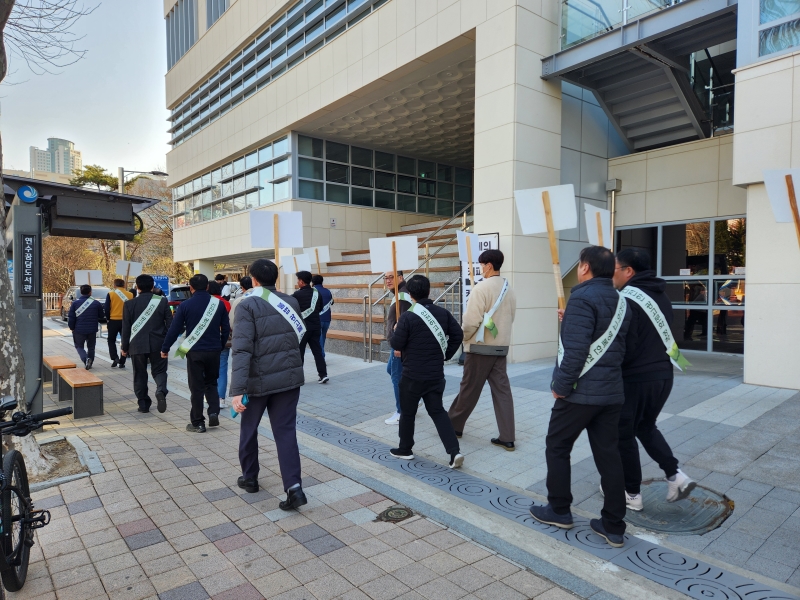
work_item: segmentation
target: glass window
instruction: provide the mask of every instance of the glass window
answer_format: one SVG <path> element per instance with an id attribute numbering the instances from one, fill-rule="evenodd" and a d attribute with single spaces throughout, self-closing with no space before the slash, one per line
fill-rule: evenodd
<path id="1" fill-rule="evenodd" d="M 461 185 L 472 185 L 472 170 L 455 167 L 455 183 Z"/>
<path id="2" fill-rule="evenodd" d="M 201 179 L 202 181 L 201 186 L 202 184 L 202 188 L 206 188 L 210 186 L 211 184 L 211 175 L 212 174 L 208 173 L 203 175 Z"/>
<path id="3" fill-rule="evenodd" d="M 202 208 L 202 220 L 205 221 L 210 221 L 212 218 L 212 210 L 211 206 L 207 206 L 207 207 Z"/>
<path id="4" fill-rule="evenodd" d="M 436 181 L 429 181 L 421 178 L 418 182 L 418 190 L 419 195 L 424 196 L 429 196 L 434 197 L 436 188 Z"/>
<path id="5" fill-rule="evenodd" d="M 460 186 L 456 186 L 455 191 L 455 201 L 460 202 L 468 203 L 472 201 L 472 188 L 468 187 Z"/>
<path id="6" fill-rule="evenodd" d="M 671 330 L 679 348 L 683 349 L 698 350 L 705 351 L 707 347 L 708 323 L 709 310 L 704 309 L 692 309 L 688 310 L 680 309 L 675 310 Z"/>
<path id="7" fill-rule="evenodd" d="M 373 167 L 372 158 L 372 150 L 357 147 L 353 146 L 351 151 L 352 153 L 351 160 L 352 164 L 357 165 L 368 167 Z"/>
<path id="8" fill-rule="evenodd" d="M 349 183 L 349 166 L 328 162 L 326 165 L 326 180 L 332 182 L 345 184 Z"/>
<path id="9" fill-rule="evenodd" d="M 326 189 L 326 200 L 329 202 L 334 202 L 338 203 L 349 204 L 349 187 L 332 184 L 327 184 Z"/>
<path id="10" fill-rule="evenodd" d="M 233 164 L 233 168 L 234 174 L 238 174 L 244 172 L 245 168 L 245 160 L 243 156 L 242 158 L 235 160 Z"/>
<path id="11" fill-rule="evenodd" d="M 432 162 L 420 160 L 418 162 L 418 174 L 420 178 L 431 179 L 436 179 L 436 171 L 435 164 Z"/>
<path id="12" fill-rule="evenodd" d="M 461 214 L 461 211 L 469 204 L 457 203 L 458 202 L 454 203 L 454 214 Z M 469 215 L 470 213 L 471 215 L 471 211 L 467 211 Z"/>
<path id="13" fill-rule="evenodd" d="M 713 310 L 712 350 L 715 352 L 720 352 L 740 354 L 744 354 L 744 330 L 745 312 L 741 309 L 731 309 L 727 310 Z"/>
<path id="14" fill-rule="evenodd" d="M 729 219 L 715 222 L 715 243 L 714 274 L 737 274 L 736 269 L 745 267 L 746 229 L 746 219 Z"/>
<path id="15" fill-rule="evenodd" d="M 222 179 L 226 179 L 232 176 L 233 174 L 233 167 L 232 163 L 230 163 L 226 165 L 223 165 L 222 170 Z"/>
<path id="16" fill-rule="evenodd" d="M 442 216 L 453 216 L 453 203 L 448 201 L 438 200 L 437 203 L 437 215 Z"/>
<path id="17" fill-rule="evenodd" d="M 288 180 L 274 185 L 273 189 L 274 191 L 274 198 L 275 202 L 285 200 L 289 198 L 289 182 Z"/>
<path id="18" fill-rule="evenodd" d="M 326 144 L 326 156 L 327 160 L 331 160 L 339 162 L 349 162 L 349 147 L 346 145 L 328 141 Z"/>
<path id="19" fill-rule="evenodd" d="M 435 199 L 430 198 L 426 198 L 420 197 L 418 200 L 418 212 L 426 214 L 436 215 L 436 203 Z"/>
<path id="20" fill-rule="evenodd" d="M 672 304 L 694 304 L 706 306 L 708 303 L 708 280 L 701 280 L 673 281 L 668 281 L 666 285 L 666 293 Z"/>
<path id="21" fill-rule="evenodd" d="M 246 198 L 246 205 L 248 209 L 255 208 L 259 205 L 259 196 L 258 191 L 247 193 Z"/>
<path id="22" fill-rule="evenodd" d="M 233 199 L 233 211 L 238 212 L 242 211 L 246 209 L 246 199 L 244 195 L 240 195 Z"/>
<path id="23" fill-rule="evenodd" d="M 222 207 L 222 203 L 217 203 L 212 206 L 212 218 L 216 219 L 222 217 L 227 215 L 223 214 Z"/>
<path id="24" fill-rule="evenodd" d="M 745 279 L 729 279 L 727 280 L 717 280 L 713 282 L 715 291 L 714 302 L 714 306 L 743 306 L 745 303 Z"/>
<path id="25" fill-rule="evenodd" d="M 211 172 L 211 181 L 212 185 L 217 184 L 220 180 L 222 176 L 222 172 L 221 169 L 217 169 Z"/>
<path id="26" fill-rule="evenodd" d="M 375 201 L 374 206 L 378 208 L 390 209 L 395 210 L 395 197 L 394 193 L 385 192 L 375 190 Z"/>
<path id="27" fill-rule="evenodd" d="M 416 194 L 416 178 L 403 176 L 398 175 L 397 180 L 397 191 L 401 193 L 412 194 Z"/>
<path id="28" fill-rule="evenodd" d="M 251 190 L 259 186 L 259 180 L 258 171 L 253 171 L 246 174 L 245 179 L 245 190 Z"/>
<path id="29" fill-rule="evenodd" d="M 398 195 L 397 198 L 397 210 L 404 211 L 412 212 L 416 212 L 416 197 L 412 196 Z"/>
<path id="30" fill-rule="evenodd" d="M 355 205 L 368 206 L 373 206 L 373 194 L 372 190 L 363 189 L 357 188 L 352 188 L 352 199 L 351 203 Z"/>
<path id="31" fill-rule="evenodd" d="M 222 197 L 222 185 L 218 183 L 217 183 L 213 185 L 211 189 L 212 199 L 216 200 Z"/>
<path id="32" fill-rule="evenodd" d="M 800 20 L 794 20 L 769 28 L 759 31 L 759 55 L 763 56 L 767 55 L 800 45 Z"/>
<path id="33" fill-rule="evenodd" d="M 398 156 L 397 159 L 397 172 L 400 173 L 416 176 L 416 163 L 415 159 L 406 157 Z"/>
<path id="34" fill-rule="evenodd" d="M 249 169 L 257 166 L 258 162 L 258 157 L 257 152 L 253 152 L 245 156 L 245 169 Z"/>
<path id="35" fill-rule="evenodd" d="M 272 145 L 268 145 L 263 147 L 258 150 L 258 154 L 259 164 L 261 164 L 271 159 L 272 157 Z"/>
<path id="36" fill-rule="evenodd" d="M 202 186 L 202 182 L 201 178 L 198 177 L 193 181 L 193 185 L 194 191 L 200 191 L 200 190 Z"/>
<path id="37" fill-rule="evenodd" d="M 343 4 L 331 13 L 326 19 L 326 26 L 336 21 L 344 15 L 346 8 L 345 4 Z"/>
<path id="38" fill-rule="evenodd" d="M 233 194 L 233 181 L 229 180 L 229 181 L 223 183 L 222 186 L 222 197 L 227 197 Z"/>
<path id="39" fill-rule="evenodd" d="M 274 179 L 285 177 L 289 173 L 288 169 L 289 165 L 288 159 L 284 159 L 273 163 L 273 173 Z"/>
<path id="40" fill-rule="evenodd" d="M 375 151 L 375 168 L 388 171 L 395 171 L 395 155 L 379 151 Z"/>
<path id="41" fill-rule="evenodd" d="M 354 167 L 352 169 L 352 185 L 367 187 L 373 187 L 373 171 Z"/>
<path id="42" fill-rule="evenodd" d="M 261 188 L 259 191 L 259 202 L 261 206 L 273 202 L 273 188 L 272 184 L 268 183 L 272 178 L 271 172 L 271 168 L 266 169 L 259 170 L 259 183 Z"/>
<path id="43" fill-rule="evenodd" d="M 379 189 L 394 191 L 395 189 L 395 175 L 392 173 L 381 172 L 379 171 L 375 173 L 375 187 Z"/>
<path id="44" fill-rule="evenodd" d="M 314 179 L 323 180 L 323 162 L 321 161 L 304 158 L 299 158 L 298 160 L 299 176 Z"/>
<path id="45" fill-rule="evenodd" d="M 202 204 L 209 204 L 212 200 L 212 195 L 210 190 L 206 190 L 201 193 L 201 200 Z"/>
<path id="46" fill-rule="evenodd" d="M 234 193 L 237 193 L 245 191 L 245 177 L 238 177 L 233 180 L 233 189 Z"/>
<path id="47" fill-rule="evenodd" d="M 316 158 L 323 158 L 323 140 L 315 138 L 311 138 L 306 136 L 298 136 L 298 155 L 310 156 Z"/>
<path id="48" fill-rule="evenodd" d="M 439 164 L 438 167 L 437 178 L 439 181 L 452 182 L 453 180 L 453 167 L 443 165 Z"/>
<path id="49" fill-rule="evenodd" d="M 273 142 L 273 153 L 276 158 L 284 155 L 289 152 L 288 138 L 285 137 L 280 139 Z"/>
<path id="50" fill-rule="evenodd" d="M 304 180 L 299 180 L 299 194 L 300 198 L 319 200 L 324 200 L 324 194 L 323 183 Z"/>
<path id="51" fill-rule="evenodd" d="M 453 184 L 447 183 L 439 182 L 437 188 L 437 197 L 442 199 L 449 200 L 453 200 Z"/>
<path id="52" fill-rule="evenodd" d="M 677 225 L 664 226 L 662 230 L 662 274 L 668 276 L 695 275 L 707 275 L 709 271 L 709 246 L 710 222 L 700 222 Z"/>
<path id="53" fill-rule="evenodd" d="M 649 254 L 651 261 L 651 268 L 655 270 L 657 263 L 657 247 L 658 231 L 657 227 L 646 227 L 644 228 L 618 230 L 616 248 L 618 251 L 626 248 L 634 248 L 644 250 Z"/>

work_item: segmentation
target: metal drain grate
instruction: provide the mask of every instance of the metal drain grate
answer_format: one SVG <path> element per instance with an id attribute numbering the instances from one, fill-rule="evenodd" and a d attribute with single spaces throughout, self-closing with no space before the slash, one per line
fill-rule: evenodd
<path id="1" fill-rule="evenodd" d="M 575 517 L 575 527 L 568 530 L 542 524 L 529 515 L 530 499 L 460 471 L 452 470 L 441 464 L 417 459 L 409 461 L 399 460 L 390 455 L 390 447 L 360 434 L 299 414 L 296 429 L 447 492 L 459 498 L 534 529 L 571 546 L 579 548 L 602 559 L 699 600 L 798 600 L 798 597 L 635 537 L 627 536 L 624 548 L 612 548 L 589 527 L 588 519 Z"/>
<path id="2" fill-rule="evenodd" d="M 413 516 L 413 512 L 408 508 L 400 506 L 395 506 L 387 509 L 382 512 L 377 516 L 377 520 L 386 522 L 395 523 L 405 520 Z"/>

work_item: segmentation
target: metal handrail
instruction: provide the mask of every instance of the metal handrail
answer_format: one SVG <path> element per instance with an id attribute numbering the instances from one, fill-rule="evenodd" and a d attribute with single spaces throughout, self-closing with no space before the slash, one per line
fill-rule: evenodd
<path id="1" fill-rule="evenodd" d="M 364 330 L 365 362 L 372 363 L 373 347 L 374 347 L 372 325 L 373 327 L 373 308 L 389 296 L 392 290 L 388 290 L 375 301 L 371 303 L 371 292 L 373 285 L 383 278 L 383 274 L 368 284 L 368 293 L 363 297 L 364 303 Z M 418 243 L 418 249 L 425 245 L 440 232 L 448 226 L 451 222 L 460 217 L 463 217 L 462 231 L 467 230 L 467 224 L 466 220 L 467 212 L 475 203 L 471 202 L 449 219 L 433 232 L 426 237 L 423 241 Z M 420 265 L 407 275 L 411 276 L 423 267 L 429 264 L 431 260 L 457 237 L 457 235 L 450 238 L 438 249 L 434 253 L 429 255 L 426 251 L 426 257 Z M 384 320 L 386 317 L 386 311 L 384 306 Z"/>

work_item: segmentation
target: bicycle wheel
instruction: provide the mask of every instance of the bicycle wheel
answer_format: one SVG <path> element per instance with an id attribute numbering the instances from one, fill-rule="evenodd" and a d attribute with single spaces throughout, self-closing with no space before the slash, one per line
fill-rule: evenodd
<path id="1" fill-rule="evenodd" d="M 5 589 L 11 592 L 19 591 L 23 586 L 26 579 L 30 555 L 30 548 L 33 544 L 33 532 L 26 521 L 30 517 L 31 507 L 27 473 L 23 457 L 18 451 L 12 450 L 5 455 L 3 462 L 3 472 L 5 479 L 5 487 L 0 495 L 2 519 L 2 534 L 0 538 L 10 569 L 2 572 L 2 579 Z"/>

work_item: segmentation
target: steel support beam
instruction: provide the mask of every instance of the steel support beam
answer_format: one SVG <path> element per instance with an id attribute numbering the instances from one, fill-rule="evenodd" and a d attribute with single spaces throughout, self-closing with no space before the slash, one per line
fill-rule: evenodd
<path id="1" fill-rule="evenodd" d="M 704 121 L 705 114 L 699 100 L 692 89 L 689 82 L 682 73 L 680 73 L 671 67 L 664 66 L 664 71 L 678 99 L 684 108 L 692 126 L 701 140 L 709 136 L 707 132 L 711 129 L 705 126 Z"/>

